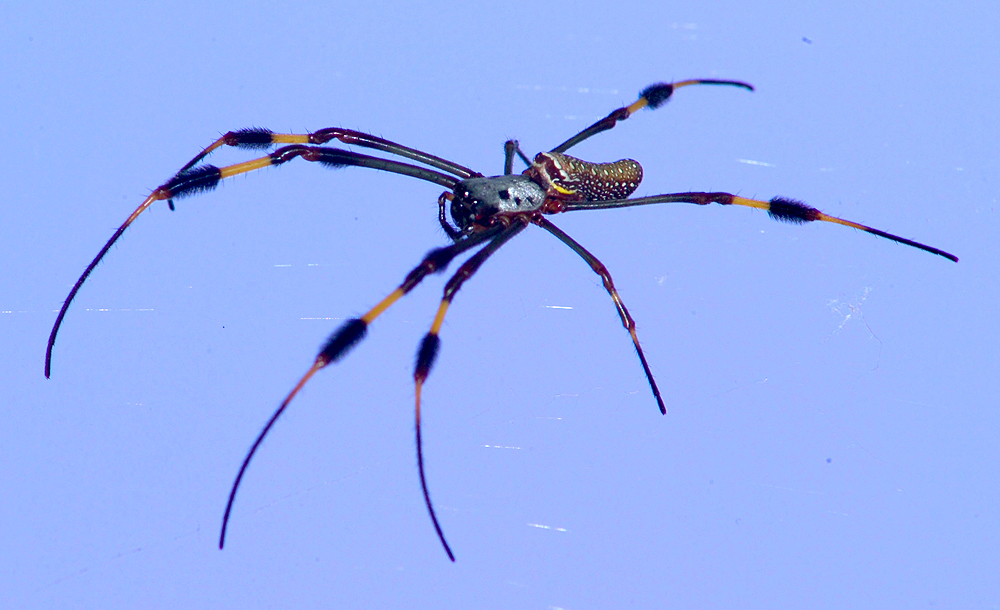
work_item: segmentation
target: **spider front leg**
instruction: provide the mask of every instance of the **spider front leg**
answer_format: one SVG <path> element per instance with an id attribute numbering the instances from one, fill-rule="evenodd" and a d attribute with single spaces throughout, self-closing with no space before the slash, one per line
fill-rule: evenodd
<path id="1" fill-rule="evenodd" d="M 213 190 L 226 178 L 257 171 L 267 167 L 280 165 L 297 158 L 317 163 L 330 168 L 341 168 L 350 166 L 363 167 L 409 176 L 452 189 L 459 181 L 454 177 L 420 166 L 329 147 L 292 144 L 280 148 L 265 156 L 224 167 L 209 165 L 191 166 L 220 145 L 221 139 L 197 156 L 169 180 L 155 189 L 124 221 L 83 272 L 66 297 L 50 332 L 45 355 L 45 377 L 50 377 L 53 350 L 59 330 L 71 304 L 89 276 L 130 225 L 156 201 L 167 201 L 172 210 L 174 200 Z M 251 141 L 265 137 L 251 131 L 243 134 Z M 252 143 L 245 146 L 252 147 L 270 146 L 269 144 Z M 392 143 L 388 143 L 400 150 L 414 150 Z"/>
<path id="2" fill-rule="evenodd" d="M 502 229 L 488 244 L 464 263 L 449 280 L 445 287 L 443 297 L 431 328 L 422 340 L 418 351 L 414 374 L 415 388 L 415 430 L 419 475 L 426 506 L 438 537 L 449 558 L 454 562 L 455 558 L 444 536 L 431 501 L 426 481 L 422 448 L 421 419 L 421 391 L 436 357 L 440 344 L 439 334 L 448 308 L 456 292 L 461 288 L 462 284 L 476 272 L 485 260 L 528 225 L 528 215 L 518 215 L 511 218 L 508 225 L 498 224 Z"/>
<path id="3" fill-rule="evenodd" d="M 220 147 L 226 146 L 250 150 L 260 150 L 283 144 L 295 144 L 318 145 L 326 144 L 335 139 L 345 144 L 366 147 L 410 159 L 442 170 L 464 179 L 482 175 L 473 170 L 431 154 L 398 143 L 350 129 L 336 128 L 326 128 L 313 132 L 301 134 L 289 133 L 277 133 L 265 128 L 247 128 L 228 132 L 204 149 L 183 167 L 179 173 L 185 172 L 199 163 L 206 157 Z"/>

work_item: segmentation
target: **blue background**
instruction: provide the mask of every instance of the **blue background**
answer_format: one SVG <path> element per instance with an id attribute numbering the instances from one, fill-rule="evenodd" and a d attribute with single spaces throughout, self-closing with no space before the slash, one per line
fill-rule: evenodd
<path id="1" fill-rule="evenodd" d="M 1000 607 L 997 358 L 998 15 L 992 4 L 847 2 L 800 8 L 777 2 L 386 3 L 379 7 L 350 3 L 12 3 L 0 8 L 3 216 L 0 235 L 0 606 L 8 608 L 733 608 Z M 82 290 L 58 338 L 51 381 L 42 376 L 45 342 L 57 308 L 89 260 L 141 199 L 223 131 L 251 126 L 299 132 L 333 125 L 365 130 L 493 174 L 502 171 L 502 142 L 517 137 L 528 154 L 550 148 L 660 80 L 731 78 L 752 82 L 757 92 L 694 86 L 573 150 L 590 161 L 637 158 L 647 174 L 636 195 L 689 190 L 727 190 L 758 198 L 793 196 L 828 212 L 953 251 L 958 264 L 840 226 L 777 224 L 757 211 L 678 205 L 563 215 L 552 219 L 607 263 L 632 313 L 670 412 L 659 415 L 631 345 L 598 278 L 566 246 L 534 227 L 499 252 L 458 295 L 445 323 L 441 355 L 424 391 L 425 450 L 431 491 L 458 562 L 446 561 L 421 502 L 412 435 L 412 358 L 439 300 L 444 279 L 435 276 L 377 321 L 365 343 L 308 385 L 257 455 L 237 501 L 226 551 L 215 548 L 228 488 L 253 437 L 341 319 L 362 313 L 391 290 L 428 249 L 447 242 L 436 220 L 437 185 L 362 169 L 331 172 L 301 161 L 228 181 L 214 193 L 152 208 L 135 223 Z M 253 156 L 226 150 L 211 161 L 229 164 Z"/>

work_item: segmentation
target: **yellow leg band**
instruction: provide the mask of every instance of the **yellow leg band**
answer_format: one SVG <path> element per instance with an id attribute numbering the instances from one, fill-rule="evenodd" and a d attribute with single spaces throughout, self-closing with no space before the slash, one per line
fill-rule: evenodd
<path id="1" fill-rule="evenodd" d="M 257 170 L 272 165 L 272 159 L 268 156 L 237 164 L 221 168 L 220 171 L 220 177 L 225 178 Z"/>
<path id="2" fill-rule="evenodd" d="M 770 202 L 767 202 L 750 199 L 737 196 L 733 196 L 732 204 L 755 208 L 765 210 L 769 210 L 771 206 Z"/>
<path id="3" fill-rule="evenodd" d="M 645 97 L 641 97 L 635 102 L 627 107 L 627 110 L 630 115 L 647 106 L 648 105 L 648 101 Z"/>
<path id="4" fill-rule="evenodd" d="M 445 315 L 450 304 L 449 300 L 443 300 L 440 305 L 434 321 L 430 330 L 430 335 L 438 335 L 444 320 Z"/>
<path id="5" fill-rule="evenodd" d="M 310 142 L 308 134 L 272 134 L 272 143 L 279 144 L 309 144 Z"/>
<path id="6" fill-rule="evenodd" d="M 402 288 L 398 288 L 379 303 L 360 319 L 368 325 L 388 308 L 405 294 Z"/>

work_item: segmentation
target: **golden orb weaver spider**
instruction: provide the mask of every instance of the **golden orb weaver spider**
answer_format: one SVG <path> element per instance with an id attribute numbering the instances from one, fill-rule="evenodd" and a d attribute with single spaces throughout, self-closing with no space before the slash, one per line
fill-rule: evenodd
<path id="1" fill-rule="evenodd" d="M 361 317 L 350 319 L 329 337 L 310 367 L 277 408 L 248 451 L 231 488 L 221 527 L 219 545 L 222 549 L 236 494 L 248 465 L 268 433 L 295 396 L 316 372 L 341 358 L 364 337 L 371 323 L 430 274 L 443 271 L 455 257 L 477 246 L 484 246 L 464 262 L 448 281 L 434 321 L 418 348 L 415 370 L 415 433 L 419 475 L 425 504 L 439 540 L 451 561 L 455 560 L 436 515 L 426 483 L 420 419 L 421 392 L 439 348 L 439 335 L 447 310 L 456 292 L 492 254 L 530 224 L 540 226 L 575 251 L 601 278 L 631 339 L 661 414 L 667 411 L 636 334 L 635 324 L 618 293 L 607 269 L 596 257 L 543 216 L 556 213 L 666 203 L 737 205 L 765 210 L 773 219 L 798 224 L 819 220 L 851 227 L 955 261 L 959 258 L 945 251 L 824 213 L 801 202 L 779 196 L 765 202 L 722 192 L 688 192 L 629 198 L 642 180 L 642 167 L 630 158 L 611 163 L 591 163 L 563 154 L 567 150 L 594 135 L 610 129 L 644 107 L 654 109 L 664 104 L 678 88 L 693 85 L 723 85 L 754 91 L 751 85 L 736 80 L 694 79 L 670 83 L 654 84 L 644 89 L 636 101 L 609 114 L 556 147 L 529 160 L 512 139 L 505 143 L 505 174 L 489 177 L 453 162 L 384 139 L 348 129 L 329 128 L 306 134 L 276 133 L 258 127 L 228 132 L 196 155 L 169 180 L 154 190 L 127 218 L 84 271 L 67 296 L 50 333 L 45 359 L 45 376 L 50 377 L 52 352 L 59 328 L 75 296 L 92 271 L 135 219 L 155 201 L 166 200 L 173 210 L 173 200 L 216 188 L 222 179 L 291 161 L 297 157 L 332 168 L 358 166 L 410 176 L 448 188 L 438 199 L 438 221 L 453 243 L 430 251 L 396 289 Z M 279 145 L 284 145 L 265 156 L 225 167 L 198 164 L 213 151 L 224 146 L 255 150 Z M 333 140 L 368 148 L 414 161 L 419 165 L 323 146 Z M 515 155 L 528 166 L 521 175 L 512 173 Z"/>

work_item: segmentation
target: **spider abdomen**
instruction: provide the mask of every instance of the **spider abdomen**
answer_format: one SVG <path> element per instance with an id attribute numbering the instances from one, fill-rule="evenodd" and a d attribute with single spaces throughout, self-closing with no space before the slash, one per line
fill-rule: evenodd
<path id="1" fill-rule="evenodd" d="M 639 163 L 631 159 L 624 159 L 609 163 L 592 163 L 562 153 L 544 152 L 535 156 L 531 167 L 524 173 L 546 188 L 548 196 L 566 200 L 589 201 L 606 201 L 624 199 L 635 191 L 642 179 L 642 169 Z"/>

